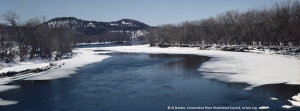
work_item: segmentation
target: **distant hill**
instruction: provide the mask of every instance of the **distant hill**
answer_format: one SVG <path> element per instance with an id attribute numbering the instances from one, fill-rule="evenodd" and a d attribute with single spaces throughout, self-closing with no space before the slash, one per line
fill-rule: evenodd
<path id="1" fill-rule="evenodd" d="M 60 17 L 58 18 L 54 18 L 46 22 L 47 23 L 49 27 L 53 28 L 54 27 L 58 27 L 65 26 L 69 27 L 78 31 L 84 35 L 93 35 L 105 33 L 114 32 L 118 32 L 131 34 L 133 37 L 136 36 L 144 35 L 150 27 L 150 26 L 146 24 L 135 20 L 129 19 L 124 19 L 116 21 L 108 22 L 90 21 L 74 18 L 76 17 Z"/>

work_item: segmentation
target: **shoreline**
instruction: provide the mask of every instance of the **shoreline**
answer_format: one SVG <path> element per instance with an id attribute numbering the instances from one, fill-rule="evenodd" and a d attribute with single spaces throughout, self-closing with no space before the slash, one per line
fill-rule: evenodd
<path id="1" fill-rule="evenodd" d="M 78 49 L 78 48 L 73 51 L 79 54 L 77 54 L 71 58 L 67 59 L 62 59 L 57 61 L 45 62 L 39 62 L 35 63 L 33 62 L 25 62 L 22 64 L 16 64 L 11 67 L 5 67 L 0 70 L 0 74 L 15 72 L 11 74 L 17 74 L 14 76 L 9 77 L 1 76 L 0 77 L 0 93 L 4 91 L 14 89 L 19 87 L 9 87 L 13 85 L 5 85 L 13 81 L 18 80 L 49 80 L 69 77 L 73 74 L 75 74 L 77 69 L 83 66 L 94 63 L 95 62 L 99 62 L 105 59 L 111 57 L 109 56 L 98 56 L 96 52 L 92 51 L 93 49 L 88 48 L 84 48 Z"/>

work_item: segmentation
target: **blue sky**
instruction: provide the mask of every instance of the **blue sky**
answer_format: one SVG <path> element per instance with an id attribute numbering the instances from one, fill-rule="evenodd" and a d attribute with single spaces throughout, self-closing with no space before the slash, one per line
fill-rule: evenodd
<path id="1" fill-rule="evenodd" d="M 170 23 L 179 23 L 188 20 L 198 20 L 214 16 L 220 13 L 228 10 L 237 9 L 241 11 L 244 11 L 248 9 L 256 8 L 264 6 L 270 6 L 275 3 L 283 0 L 0 0 L 0 13 L 1 15 L 8 10 L 13 11 L 17 13 L 21 16 L 21 21 L 25 21 L 30 18 L 43 15 L 47 17 L 47 21 L 48 20 L 55 17 L 68 17 L 70 16 L 86 20 L 105 21 L 103 22 L 114 21 L 119 20 L 124 18 L 128 18 L 137 20 L 153 26 Z M 1 18 L 0 23 L 4 22 Z"/>

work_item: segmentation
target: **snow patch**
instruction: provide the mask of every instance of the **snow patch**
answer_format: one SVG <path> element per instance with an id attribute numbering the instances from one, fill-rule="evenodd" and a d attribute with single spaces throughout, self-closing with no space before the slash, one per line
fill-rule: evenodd
<path id="1" fill-rule="evenodd" d="M 300 84 L 300 79 L 298 75 L 300 72 L 300 61 L 296 59 L 292 58 L 288 58 L 280 56 L 263 54 L 243 53 L 236 52 L 226 53 L 225 52 L 220 54 L 220 57 L 211 59 L 211 60 L 203 64 L 199 69 L 199 71 L 206 72 L 221 72 L 219 73 L 203 73 L 206 78 L 214 78 L 223 81 L 228 82 L 232 82 L 247 83 L 251 85 L 250 89 L 254 87 L 269 84 L 287 83 L 288 84 Z"/>
<path id="2" fill-rule="evenodd" d="M 10 90 L 19 88 L 21 86 L 13 85 L 0 85 L 0 92 L 4 92 Z"/>
<path id="3" fill-rule="evenodd" d="M 2 100 L 0 97 L 0 106 L 3 106 L 17 104 L 18 102 L 19 101 L 14 101 L 6 100 Z"/>
<path id="4" fill-rule="evenodd" d="M 131 24 L 131 22 L 122 21 L 121 23 L 127 25 Z"/>
<path id="5" fill-rule="evenodd" d="M 300 107 L 300 93 L 299 93 L 291 98 L 294 100 L 286 100 L 288 101 L 293 105 L 289 107 Z M 286 104 L 286 106 L 287 106 L 287 105 Z"/>
<path id="6" fill-rule="evenodd" d="M 96 26 L 92 23 L 88 23 L 87 26 L 88 27 L 94 27 Z"/>
<path id="7" fill-rule="evenodd" d="M 274 100 L 278 100 L 278 98 L 272 97 L 269 99 Z"/>
<path id="8" fill-rule="evenodd" d="M 113 26 L 118 26 L 118 24 L 111 23 L 110 25 Z"/>
<path id="9" fill-rule="evenodd" d="M 282 108 L 289 109 L 293 107 L 289 105 L 283 105 Z"/>
<path id="10" fill-rule="evenodd" d="M 300 93 L 299 93 L 291 98 L 294 99 L 292 100 L 299 101 L 300 103 Z"/>
<path id="11" fill-rule="evenodd" d="M 12 72 L 10 71 L 18 72 L 28 69 L 32 69 L 41 68 L 48 67 L 49 65 L 49 63 L 38 62 L 34 62 L 30 61 L 32 62 L 22 62 L 15 65 L 11 67 L 7 67 L 3 68 L 0 70 L 0 74 L 3 73 Z"/>
<path id="12" fill-rule="evenodd" d="M 57 62 L 59 65 L 59 63 L 63 63 L 64 65 L 57 69 L 50 70 L 43 72 L 37 76 L 28 78 L 24 80 L 46 80 L 63 78 L 70 77 L 71 74 L 75 74 L 77 69 L 78 68 L 92 63 L 99 62 L 105 59 L 111 57 L 107 55 L 97 55 L 96 52 L 94 52 L 92 48 L 84 48 L 86 49 L 81 48 L 79 49 L 74 50 L 75 53 L 79 53 L 76 57 L 69 59 L 65 59 Z"/>
<path id="13" fill-rule="evenodd" d="M 293 106 L 300 107 L 300 101 L 288 100 L 292 105 Z"/>

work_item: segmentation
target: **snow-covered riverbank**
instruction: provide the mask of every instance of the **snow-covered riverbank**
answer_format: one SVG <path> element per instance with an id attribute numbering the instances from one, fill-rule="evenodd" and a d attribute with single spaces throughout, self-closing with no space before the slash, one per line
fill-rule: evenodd
<path id="1" fill-rule="evenodd" d="M 61 60 L 56 62 L 58 64 L 65 64 L 56 69 L 52 68 L 44 72 L 32 74 L 19 79 L 34 80 L 45 80 L 62 78 L 66 77 L 70 77 L 70 75 L 76 73 L 76 68 L 95 62 L 103 61 L 102 60 L 111 56 L 104 55 L 95 55 L 102 52 L 95 52 L 92 50 L 107 50 L 123 52 L 155 53 L 180 54 L 192 54 L 213 57 L 209 61 L 201 65 L 201 66 L 198 70 L 203 74 L 205 78 L 215 79 L 226 82 L 248 83 L 250 86 L 245 88 L 246 90 L 250 90 L 255 87 L 268 84 L 277 84 L 282 83 L 300 85 L 300 60 L 293 58 L 289 58 L 283 55 L 258 54 L 256 53 L 234 52 L 229 52 L 214 50 L 198 50 L 198 48 L 180 48 L 176 47 L 166 48 L 150 47 L 147 45 L 142 45 L 138 46 L 120 46 L 110 47 L 88 48 L 77 49 L 73 51 L 79 54 L 70 59 Z M 289 100 L 293 106 L 299 106 L 299 96 L 295 96 Z M 0 85 L 0 91 L 9 90 L 7 89 L 19 88 L 16 86 Z M 9 78 L 5 78 L 0 80 L 11 81 L 14 79 Z M 287 108 L 291 107 L 291 105 L 286 105 L 283 107 Z"/>
<path id="2" fill-rule="evenodd" d="M 283 55 L 287 57 L 290 57 L 300 59 L 300 47 L 296 47 L 278 46 L 241 46 L 237 45 L 219 46 L 215 45 L 215 46 L 200 47 L 201 50 L 217 50 L 224 51 L 241 52 L 246 52 L 262 54 L 279 55 Z"/>
<path id="3" fill-rule="evenodd" d="M 19 88 L 19 86 L 13 85 L 4 85 L 15 80 L 25 79 L 28 80 L 48 80 L 62 78 L 70 77 L 70 75 L 76 73 L 76 68 L 81 67 L 92 63 L 101 61 L 111 56 L 103 56 L 105 55 L 100 56 L 96 55 L 96 53 L 90 49 L 84 48 L 86 49 L 75 49 L 74 52 L 78 54 L 72 58 L 68 59 L 65 59 L 53 62 L 51 64 L 57 64 L 56 66 L 52 67 L 48 70 L 42 72 L 36 73 L 31 73 L 19 75 L 11 77 L 0 78 L 0 93 L 4 91 L 6 91 L 14 89 Z M 12 72 L 12 71 L 16 72 L 31 69 L 33 69 L 45 67 L 50 67 L 50 64 L 51 63 L 43 62 L 23 62 L 25 63 L 15 64 L 10 67 L 5 67 L 0 70 L 0 73 Z M 0 100 L 0 105 L 6 105 L 15 104 L 18 103 L 14 101 Z"/>

